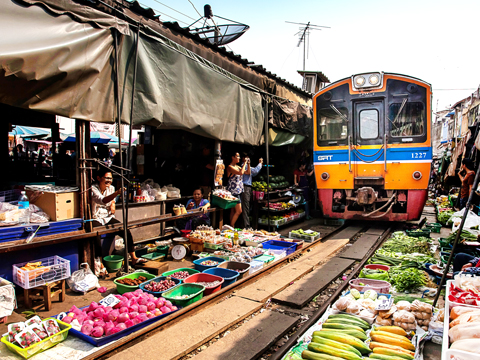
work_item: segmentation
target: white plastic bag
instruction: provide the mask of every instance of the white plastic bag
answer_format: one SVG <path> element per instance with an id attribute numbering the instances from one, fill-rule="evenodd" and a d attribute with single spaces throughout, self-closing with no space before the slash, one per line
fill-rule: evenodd
<path id="1" fill-rule="evenodd" d="M 90 269 L 88 263 L 83 263 L 79 265 L 81 268 L 73 273 L 70 278 L 67 279 L 67 283 L 72 291 L 79 292 L 84 294 L 93 289 L 100 287 L 100 285 L 97 278 Z"/>
<path id="2" fill-rule="evenodd" d="M 464 225 L 463 230 L 467 231 L 477 236 L 480 234 L 480 231 L 471 229 L 473 227 L 480 226 L 480 217 L 473 212 L 474 211 L 469 210 Z M 450 219 L 453 223 L 452 232 L 455 232 L 459 227 L 463 217 L 465 208 L 453 214 Z"/>

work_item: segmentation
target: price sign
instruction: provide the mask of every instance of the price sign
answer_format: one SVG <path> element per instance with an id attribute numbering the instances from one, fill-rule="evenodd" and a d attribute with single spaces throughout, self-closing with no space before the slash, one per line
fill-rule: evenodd
<path id="1" fill-rule="evenodd" d="M 100 304 L 106 307 L 108 306 L 112 307 L 119 303 L 121 301 L 115 297 L 115 296 L 111 294 L 99 301 Z"/>
<path id="2" fill-rule="evenodd" d="M 390 299 L 383 299 L 379 301 L 377 301 L 377 304 L 375 310 L 388 310 L 392 307 L 394 299 L 393 298 L 393 297 L 388 298 Z"/>

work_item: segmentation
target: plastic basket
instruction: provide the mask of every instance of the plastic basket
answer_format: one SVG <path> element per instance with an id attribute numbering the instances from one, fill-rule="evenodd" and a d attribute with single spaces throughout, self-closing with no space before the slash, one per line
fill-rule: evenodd
<path id="1" fill-rule="evenodd" d="M 264 255 L 270 255 L 274 256 L 276 260 L 282 259 L 283 258 L 287 256 L 287 249 L 286 248 L 280 249 L 265 249 Z"/>
<path id="2" fill-rule="evenodd" d="M 166 256 L 166 254 L 162 252 L 153 252 L 140 256 L 143 258 L 150 261 L 159 261 L 163 260 Z"/>
<path id="3" fill-rule="evenodd" d="M 21 347 L 13 344 L 8 341 L 8 336 L 2 336 L 1 340 L 11 352 L 16 353 L 24 358 L 28 358 L 34 355 L 42 352 L 54 346 L 63 341 L 67 338 L 69 330 L 71 329 L 71 325 L 62 322 L 58 320 L 56 320 L 60 328 L 60 332 L 51 336 L 46 338 L 38 343 L 26 348 Z"/>
<path id="4" fill-rule="evenodd" d="M 377 280 L 361 278 L 356 279 L 350 280 L 349 284 L 352 288 L 356 289 L 360 292 L 363 292 L 370 289 L 374 290 L 378 293 L 388 294 L 390 289 L 391 285 L 389 282 L 381 280 Z M 362 283 L 366 285 L 358 285 Z"/>
<path id="5" fill-rule="evenodd" d="M 10 202 L 18 200 L 19 196 L 20 196 L 21 190 L 17 189 L 13 189 L 15 190 L 0 191 L 0 202 Z"/>
<path id="6" fill-rule="evenodd" d="M 286 254 L 287 256 L 295 252 L 296 248 L 296 244 L 294 243 L 283 241 L 274 240 L 270 240 L 263 243 L 263 248 L 265 249 L 280 250 L 286 250 Z"/>
<path id="7" fill-rule="evenodd" d="M 369 265 L 365 265 L 364 268 L 374 270 L 378 269 L 383 270 L 388 272 L 390 269 L 390 267 L 386 265 L 376 264 L 367 264 Z"/>
<path id="8" fill-rule="evenodd" d="M 232 201 L 226 200 L 217 196 L 213 195 L 212 194 L 211 199 L 212 206 L 215 206 L 224 209 L 229 209 L 235 207 L 239 202 L 238 200 Z"/>
<path id="9" fill-rule="evenodd" d="M 201 285 L 190 283 L 183 283 L 168 291 L 163 294 L 163 297 L 168 300 L 177 305 L 184 307 L 189 305 L 203 298 L 205 287 Z M 184 296 L 187 295 L 188 297 L 181 299 L 175 298 L 178 296 Z"/>
<path id="10" fill-rule="evenodd" d="M 114 282 L 117 288 L 117 292 L 120 294 L 124 294 L 125 293 L 134 291 L 139 288 L 139 285 L 133 286 L 125 285 L 118 282 L 118 280 L 125 279 L 136 279 L 141 276 L 147 277 L 147 281 L 156 277 L 153 275 L 148 273 L 140 272 L 134 272 L 136 273 L 129 274 L 118 278 L 114 280 Z"/>
<path id="11" fill-rule="evenodd" d="M 431 230 L 431 232 L 436 233 L 440 233 L 442 226 L 440 223 L 427 223 L 425 226 L 426 228 Z"/>
<path id="12" fill-rule="evenodd" d="M 258 271 L 262 269 L 264 265 L 264 262 L 256 260 L 251 261 L 253 262 L 247 263 L 250 265 L 249 274 L 250 275 L 251 275 Z"/>
<path id="13" fill-rule="evenodd" d="M 223 268 L 233 270 L 239 273 L 238 279 L 242 279 L 246 273 L 247 274 L 249 271 L 251 266 L 249 263 L 245 263 L 233 261 L 228 261 L 218 265 L 217 269 L 218 268 Z"/>
<path id="14" fill-rule="evenodd" d="M 199 271 L 191 268 L 177 268 L 179 269 L 172 270 L 162 273 L 161 277 L 162 276 L 168 276 L 172 278 L 176 278 L 173 276 L 171 276 L 177 272 L 181 271 L 185 271 L 189 273 L 189 275 L 200 273 Z M 184 279 L 177 279 L 182 283 Z"/>
<path id="15" fill-rule="evenodd" d="M 207 287 L 206 286 L 203 294 L 206 296 L 211 294 L 221 289 L 224 281 L 224 278 L 219 276 L 207 273 L 197 273 L 190 276 L 184 280 L 184 283 L 211 282 L 218 281 L 220 281 L 219 285 Z"/>
<path id="16" fill-rule="evenodd" d="M 207 257 L 199 259 L 193 261 L 196 270 L 197 270 L 201 272 L 208 269 L 213 268 L 226 261 L 226 260 L 219 257 L 218 257 L 211 256 Z M 216 265 L 201 265 L 201 263 L 209 260 L 218 262 L 217 263 Z"/>
<path id="17" fill-rule="evenodd" d="M 215 275 L 223 278 L 224 280 L 222 287 L 223 288 L 232 284 L 238 279 L 239 275 L 237 271 L 229 269 L 215 267 L 217 268 L 213 268 L 205 270 L 204 273 L 209 274 Z"/>
<path id="18" fill-rule="evenodd" d="M 145 282 L 139 285 L 139 288 L 145 292 L 152 294 L 158 297 L 162 295 L 164 293 L 179 285 L 182 281 L 178 279 L 172 277 L 170 278 L 176 285 L 164 291 L 158 292 L 156 292 L 145 289 L 145 285 L 152 282 L 159 282 L 163 280 L 167 279 L 167 276 L 159 276 Z"/>
<path id="19" fill-rule="evenodd" d="M 254 258 L 257 261 L 259 261 L 263 263 L 264 265 L 269 263 L 275 260 L 275 257 L 271 255 L 267 255 L 263 254 L 264 255 L 260 255 Z"/>
<path id="20" fill-rule="evenodd" d="M 106 256 L 103 258 L 104 262 L 106 268 L 109 273 L 117 272 L 121 267 L 124 259 L 122 256 L 118 255 L 108 255 L 110 256 Z"/>
<path id="21" fill-rule="evenodd" d="M 430 237 L 431 230 L 429 229 L 422 229 L 420 230 L 406 230 L 406 234 L 411 237 Z"/>
<path id="22" fill-rule="evenodd" d="M 451 245 L 449 240 L 445 238 L 438 238 L 438 240 L 440 244 L 440 246 L 445 248 L 448 247 L 452 248 L 452 245 Z"/>
<path id="23" fill-rule="evenodd" d="M 13 282 L 23 288 L 28 289 L 37 287 L 47 283 L 65 279 L 71 277 L 70 266 L 70 261 L 57 256 L 51 256 L 53 257 L 44 258 L 27 262 L 16 264 L 13 265 Z M 31 270 L 21 270 L 27 263 L 35 263 L 40 262 L 43 267 Z"/>

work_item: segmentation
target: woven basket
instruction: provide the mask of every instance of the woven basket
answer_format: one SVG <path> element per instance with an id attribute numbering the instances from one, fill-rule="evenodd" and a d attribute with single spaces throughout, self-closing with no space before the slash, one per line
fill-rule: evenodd
<path id="1" fill-rule="evenodd" d="M 349 284 L 352 288 L 356 289 L 361 292 L 368 290 L 373 290 L 379 293 L 388 294 L 391 286 L 389 282 L 381 280 L 368 279 L 364 278 L 359 278 L 357 279 L 350 280 Z M 361 283 L 366 285 L 358 285 Z"/>

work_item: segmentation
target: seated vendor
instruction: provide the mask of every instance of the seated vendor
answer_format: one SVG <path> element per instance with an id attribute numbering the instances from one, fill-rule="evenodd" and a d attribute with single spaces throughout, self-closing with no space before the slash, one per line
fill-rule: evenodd
<path id="1" fill-rule="evenodd" d="M 94 219 L 92 223 L 93 227 L 122 223 L 114 217 L 115 211 L 115 197 L 121 194 L 122 189 L 115 190 L 114 186 L 111 185 L 113 178 L 112 173 L 106 168 L 102 168 L 97 171 L 97 182 L 92 185 L 92 214 Z M 134 246 L 133 239 L 130 231 L 127 231 L 127 244 L 132 263 L 132 265 L 144 262 L 147 260 L 137 258 L 134 251 L 133 252 Z"/>
<path id="2" fill-rule="evenodd" d="M 469 268 L 473 268 L 480 267 L 480 257 L 475 257 L 469 254 L 463 253 L 457 253 L 453 261 L 453 269 L 454 273 L 462 271 L 466 271 Z"/>
<path id="3" fill-rule="evenodd" d="M 193 199 L 189 199 L 186 206 L 187 212 L 188 210 L 201 209 L 203 214 L 186 219 L 184 223 L 184 228 L 187 230 L 194 230 L 200 225 L 210 225 L 210 218 L 207 212 L 210 207 L 210 204 L 208 200 L 203 198 L 204 192 L 203 188 L 197 187 L 193 193 Z M 182 226 L 183 224 L 179 225 Z"/>

